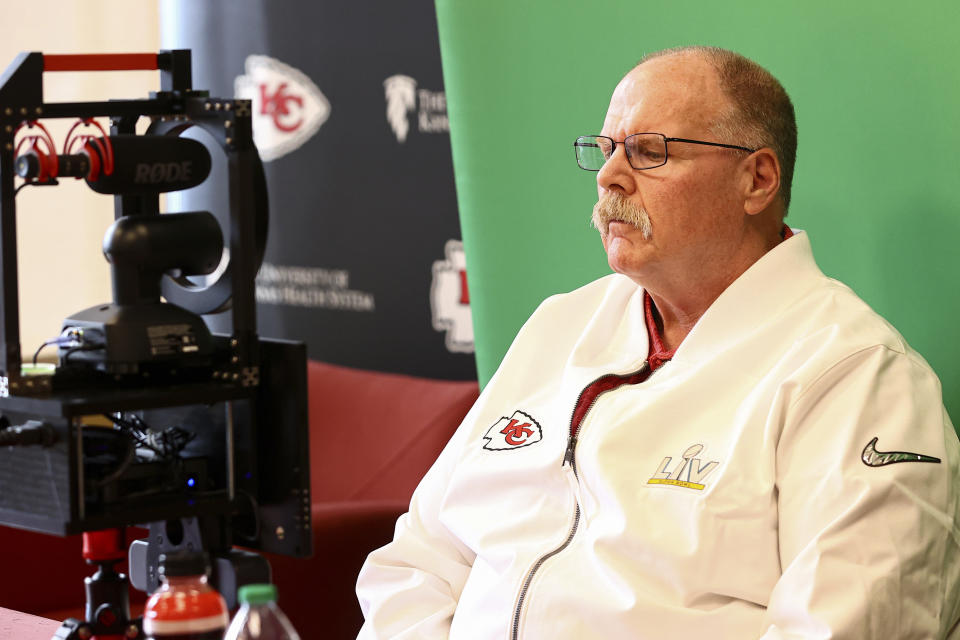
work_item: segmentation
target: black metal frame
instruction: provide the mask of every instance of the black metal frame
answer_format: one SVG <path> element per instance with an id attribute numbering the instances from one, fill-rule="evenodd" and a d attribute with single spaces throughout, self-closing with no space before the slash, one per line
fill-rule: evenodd
<path id="1" fill-rule="evenodd" d="M 265 247 L 267 197 L 262 165 L 253 141 L 251 101 L 208 97 L 210 93 L 191 89 L 190 50 L 176 50 L 150 54 L 45 55 L 37 52 L 21 53 L 0 76 L 0 411 L 11 423 L 39 417 L 56 432 L 56 443 L 46 448 L 24 447 L 14 453 L 0 450 L 3 465 L 20 464 L 32 469 L 49 469 L 43 483 L 58 506 L 45 510 L 28 501 L 18 507 L 0 501 L 0 523 L 61 535 L 142 522 L 194 516 L 227 516 L 248 507 L 252 496 L 261 523 L 283 533 L 243 544 L 290 555 L 310 554 L 309 459 L 306 406 L 306 351 L 303 344 L 259 339 L 256 328 L 255 277 Z M 145 116 L 153 120 L 144 135 L 178 135 L 191 126 L 200 126 L 220 144 L 227 159 L 229 210 L 229 265 L 214 285 L 193 291 L 166 275 L 162 281 L 163 297 L 197 314 L 210 313 L 225 300 L 229 301 L 232 320 L 230 335 L 214 335 L 214 358 L 188 375 L 157 383 L 123 380 L 58 366 L 52 374 L 24 374 L 20 347 L 15 186 L 15 137 L 22 122 L 50 118 L 111 118 L 111 135 L 136 134 L 137 121 Z M 189 500 L 149 500 L 116 513 L 91 513 L 84 503 L 84 420 L 91 416 L 124 411 L 152 411 L 191 405 L 207 406 L 225 422 L 225 441 L 216 445 L 227 471 L 219 492 Z M 160 90 L 146 99 L 94 102 L 44 103 L 41 78 L 44 72 L 155 69 L 160 71 Z M 115 195 L 114 216 L 159 215 L 159 195 Z M 30 467 L 31 455 L 42 462 Z"/>
<path id="2" fill-rule="evenodd" d="M 263 168 L 252 137 L 250 100 L 215 99 L 191 86 L 190 50 L 176 50 L 150 54 L 54 55 L 23 53 L 0 76 L 0 416 L 0 430 L 8 424 L 40 424 L 48 435 L 44 443 L 0 449 L 0 524 L 62 535 L 147 523 L 150 535 L 130 546 L 130 569 L 135 587 L 152 591 L 157 585 L 156 567 L 159 554 L 189 548 L 209 550 L 215 558 L 213 580 L 232 607 L 238 585 L 269 580 L 269 566 L 261 556 L 232 548 L 235 535 L 243 546 L 294 556 L 311 555 L 312 545 L 305 344 L 259 339 L 256 328 L 255 276 L 264 252 L 267 227 L 267 198 Z M 183 307 L 191 318 L 231 308 L 231 334 L 213 336 L 213 356 L 201 363 L 190 362 L 186 374 L 169 362 L 170 374 L 157 382 L 147 378 L 148 371 L 135 371 L 129 376 L 61 364 L 50 374 L 24 373 L 20 344 L 15 187 L 16 136 L 22 125 L 48 118 L 111 118 L 110 136 L 135 135 L 139 118 L 153 119 L 144 136 L 178 136 L 191 126 L 200 126 L 219 143 L 227 158 L 229 213 L 229 263 L 214 284 L 202 287 L 164 275 L 159 287 L 170 308 Z M 98 451 L 84 452 L 91 418 L 110 414 L 115 425 L 128 410 L 159 421 L 169 412 L 190 411 L 180 426 L 192 432 L 194 451 L 185 450 L 170 463 L 198 470 L 190 489 L 175 485 L 183 475 L 165 462 L 128 465 L 130 455 L 111 473 L 88 484 L 86 466 Z M 48 71 L 95 71 L 159 69 L 161 90 L 146 99 L 98 102 L 44 103 L 41 76 Z M 70 640 L 104 634 L 140 634 L 140 619 L 130 620 L 126 597 L 126 578 L 112 571 L 112 557 L 88 583 L 85 620 L 67 619 L 55 636 Z M 159 193 L 115 195 L 114 217 L 159 215 Z M 119 302 L 114 274 L 114 302 Z"/>
<path id="3" fill-rule="evenodd" d="M 251 194 L 251 188 L 263 185 L 263 175 L 255 175 L 261 166 L 252 135 L 251 103 L 247 100 L 209 98 L 209 92 L 191 90 L 190 50 L 175 50 L 156 53 L 154 67 L 160 71 L 161 89 L 148 99 L 95 102 L 45 103 L 42 97 L 42 76 L 50 60 L 69 56 L 45 56 L 40 52 L 21 53 L 0 77 L 0 271 L 0 397 L 46 395 L 52 392 L 52 376 L 23 376 L 20 341 L 15 188 L 15 135 L 22 122 L 50 118 L 111 118 L 111 134 L 133 134 L 138 120 L 145 115 L 153 120 L 148 135 L 175 133 L 191 126 L 200 126 L 219 142 L 228 159 L 231 236 L 225 239 L 230 251 L 230 267 L 218 284 L 230 288 L 221 295 L 231 301 L 232 313 L 231 353 L 219 372 L 218 379 L 255 384 L 257 373 L 257 341 L 254 280 L 262 251 L 257 246 L 258 219 L 255 208 L 265 203 L 265 194 Z M 116 195 L 114 204 L 115 218 L 136 214 L 159 214 L 158 195 Z M 96 60 L 110 56 L 90 55 L 88 69 L 105 70 Z M 176 294 L 178 287 L 164 277 L 164 294 Z"/>
<path id="4" fill-rule="evenodd" d="M 634 170 L 646 170 L 663 166 L 667 163 L 668 157 L 669 142 L 682 142 L 717 147 L 746 151 L 752 153 L 757 150 L 741 146 L 691 139 L 672 137 L 668 137 L 663 134 L 655 132 L 639 132 L 628 136 L 622 141 L 617 141 L 607 136 L 600 135 L 580 136 L 573 142 L 578 166 L 582 169 L 589 171 L 600 171 L 599 167 L 595 169 L 582 166 L 580 162 L 580 155 L 577 150 L 581 147 L 599 147 L 596 143 L 584 142 L 591 139 L 602 138 L 609 140 L 612 146 L 611 155 L 616 152 L 616 146 L 619 144 L 623 145 L 630 165 Z M 664 161 L 658 164 L 646 167 L 638 167 L 634 165 L 626 144 L 628 139 L 642 135 L 651 135 L 658 136 L 662 139 L 664 148 Z"/>

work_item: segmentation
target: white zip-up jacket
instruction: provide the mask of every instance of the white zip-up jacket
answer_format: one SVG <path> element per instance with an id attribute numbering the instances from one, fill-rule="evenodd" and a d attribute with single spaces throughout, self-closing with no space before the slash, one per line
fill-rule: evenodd
<path id="1" fill-rule="evenodd" d="M 956 636 L 960 609 L 960 530 L 957 523 L 960 446 L 944 407 L 938 378 L 895 330 L 841 283 L 825 277 L 815 265 L 806 233 L 797 232 L 756 262 L 713 303 L 668 362 L 643 383 L 623 386 L 599 396 L 580 425 L 573 463 L 564 463 L 573 409 L 581 390 L 601 375 L 638 371 L 649 353 L 641 289 L 625 276 L 612 275 L 544 302 L 521 330 L 501 366 L 413 496 L 409 512 L 398 520 L 394 541 L 369 555 L 357 585 L 365 622 L 360 638 L 550 639 L 699 638 L 742 640 L 760 638 L 932 639 Z"/>

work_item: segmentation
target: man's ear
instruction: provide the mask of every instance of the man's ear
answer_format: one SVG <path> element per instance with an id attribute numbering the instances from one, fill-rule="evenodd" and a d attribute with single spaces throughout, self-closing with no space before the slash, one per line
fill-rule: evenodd
<path id="1" fill-rule="evenodd" d="M 781 171 L 779 162 L 774 152 L 765 146 L 752 154 L 744 162 L 744 169 L 747 174 L 744 204 L 745 214 L 754 215 L 767 209 L 779 192 Z"/>

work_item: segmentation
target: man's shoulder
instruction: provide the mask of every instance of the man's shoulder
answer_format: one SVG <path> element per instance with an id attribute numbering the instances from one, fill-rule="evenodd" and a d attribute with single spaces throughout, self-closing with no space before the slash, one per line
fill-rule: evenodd
<path id="1" fill-rule="evenodd" d="M 868 375 L 879 373 L 907 376 L 912 379 L 937 378 L 937 374 L 923 356 L 911 347 L 895 326 L 877 312 L 844 283 L 831 278 L 824 278 L 818 285 L 796 301 L 774 324 L 780 329 L 783 341 L 780 345 L 784 362 L 795 361 L 796 370 L 793 374 L 803 387 L 830 379 L 826 374 L 831 371 L 860 371 Z M 878 368 L 876 362 L 884 362 L 883 366 Z"/>
<path id="2" fill-rule="evenodd" d="M 822 345 L 843 344 L 844 348 L 855 349 L 873 346 L 884 346 L 894 351 L 907 352 L 909 348 L 904 339 L 894 326 L 878 313 L 848 285 L 823 273 L 816 264 L 807 234 L 801 230 L 795 230 L 793 236 L 771 251 L 746 272 L 717 302 L 714 314 L 724 328 L 735 334 L 755 334 L 757 324 L 772 324 L 786 343 L 809 339 Z M 744 318 L 751 318 L 747 325 L 742 324 Z"/>
<path id="3" fill-rule="evenodd" d="M 893 351 L 906 353 L 911 350 L 904 338 L 894 325 L 879 313 L 847 285 L 836 279 L 824 277 L 817 287 L 798 301 L 798 311 L 809 314 L 810 325 L 808 330 L 827 333 L 821 337 L 826 340 L 831 337 L 849 344 L 851 348 L 877 346 L 883 346 Z"/>
<path id="4" fill-rule="evenodd" d="M 921 362 L 922 358 L 910 348 L 897 329 L 843 282 L 825 275 L 816 264 L 806 234 L 799 232 L 769 252 L 721 295 L 678 351 L 677 358 L 699 358 L 728 349 L 741 351 L 750 356 L 742 364 L 755 361 L 757 367 L 768 366 L 771 359 L 793 363 L 813 376 L 858 353 L 881 348 L 892 356 Z"/>

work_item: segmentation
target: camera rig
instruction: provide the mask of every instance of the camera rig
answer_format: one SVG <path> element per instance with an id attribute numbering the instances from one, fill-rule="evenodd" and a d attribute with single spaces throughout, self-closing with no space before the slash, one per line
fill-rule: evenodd
<path id="1" fill-rule="evenodd" d="M 145 54 L 46 55 L 39 52 L 21 53 L 0 77 L 0 441 L 0 524 L 58 535 L 85 534 L 85 556 L 101 568 L 87 583 L 86 620 L 66 620 L 58 638 L 141 633 L 138 620 L 129 620 L 125 577 L 111 569 L 123 554 L 115 533 L 133 524 L 147 527 L 150 535 L 129 547 L 131 583 L 149 592 L 158 585 L 158 555 L 186 548 L 208 550 L 213 558 L 213 580 L 232 606 L 238 585 L 269 579 L 269 567 L 260 555 L 235 549 L 233 545 L 297 556 L 311 554 L 311 537 L 306 401 L 306 350 L 302 343 L 263 339 L 257 336 L 254 282 L 264 252 L 268 218 L 265 174 L 251 135 L 251 101 L 216 98 L 192 87 L 189 49 Z M 53 186 L 66 177 L 85 180 L 94 191 L 114 195 L 114 222 L 104 237 L 103 251 L 111 266 L 113 300 L 64 318 L 60 335 L 44 344 L 60 348 L 55 367 L 23 362 L 20 342 L 15 195 L 26 186 Z M 145 99 L 65 103 L 44 103 L 42 77 L 49 72 L 159 70 L 161 88 Z M 161 213 L 159 194 L 211 183 L 226 194 L 226 210 Z M 60 152 L 41 120 L 74 119 Z M 229 317 L 230 333 L 212 334 L 203 316 Z M 211 164 L 225 168 L 224 184 L 216 184 Z M 199 129 L 210 143 L 189 137 Z M 136 132 L 144 117 L 150 121 L 143 134 Z M 109 119 L 109 134 L 96 119 Z"/>

